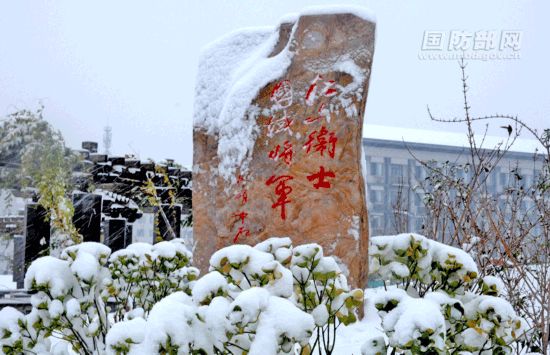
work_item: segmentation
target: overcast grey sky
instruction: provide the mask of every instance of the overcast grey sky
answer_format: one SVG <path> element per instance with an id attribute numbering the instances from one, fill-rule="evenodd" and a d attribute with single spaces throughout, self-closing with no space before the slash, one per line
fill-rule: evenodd
<path id="1" fill-rule="evenodd" d="M 45 118 L 62 131 L 70 146 L 78 147 L 83 139 L 101 141 L 104 126 L 109 123 L 113 130 L 113 153 L 134 153 L 143 158 L 174 158 L 186 165 L 192 164 L 192 118 L 194 85 L 200 47 L 231 31 L 242 27 L 275 25 L 280 17 L 311 5 L 334 4 L 364 5 L 374 11 L 377 17 L 377 40 L 365 121 L 373 124 L 450 131 L 456 127 L 430 123 L 426 113 L 427 103 L 435 113 L 451 117 L 461 114 L 461 97 L 458 65 L 455 60 L 423 60 L 419 58 L 425 31 L 442 32 L 446 41 L 452 30 L 475 32 L 493 31 L 499 36 L 506 30 L 521 31 L 520 60 L 472 60 L 468 66 L 472 110 L 482 115 L 495 112 L 516 114 L 530 124 L 540 129 L 550 126 L 550 70 L 549 66 L 550 20 L 550 3 L 546 1 L 463 1 L 459 2 L 378 0 L 374 1 L 237 0 L 167 1 L 29 1 L 0 1 L 0 116 L 21 108 L 34 108 L 40 100 L 45 104 Z M 499 48 L 490 51 L 498 54 Z"/>

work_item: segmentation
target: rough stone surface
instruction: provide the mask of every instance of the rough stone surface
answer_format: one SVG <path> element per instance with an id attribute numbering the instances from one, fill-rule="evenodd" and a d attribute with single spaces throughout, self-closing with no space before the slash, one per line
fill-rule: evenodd
<path id="1" fill-rule="evenodd" d="M 219 165 L 224 153 L 218 151 L 220 134 L 196 124 L 194 130 L 193 222 L 196 246 L 194 255 L 195 263 L 205 272 L 209 258 L 215 250 L 236 243 L 255 244 L 273 236 L 290 236 L 295 244 L 318 243 L 323 246 L 326 255 L 334 255 L 347 265 L 351 284 L 362 287 L 366 283 L 368 260 L 368 227 L 361 143 L 364 110 L 366 101 L 374 46 L 375 23 L 350 13 L 301 15 L 295 22 L 283 23 L 279 26 L 279 38 L 269 57 L 273 57 L 288 49 L 292 59 L 284 75 L 263 87 L 251 103 L 247 112 L 254 112 L 255 126 L 252 130 L 253 150 L 248 152 L 246 164 L 237 166 L 231 180 L 219 173 Z M 325 172 L 325 177 L 320 179 L 315 174 Z"/>

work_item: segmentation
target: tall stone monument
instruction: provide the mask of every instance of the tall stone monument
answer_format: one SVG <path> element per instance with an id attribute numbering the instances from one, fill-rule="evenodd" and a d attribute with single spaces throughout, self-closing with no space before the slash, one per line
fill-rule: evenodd
<path id="1" fill-rule="evenodd" d="M 319 243 L 327 254 L 337 256 L 347 267 L 351 283 L 362 287 L 366 282 L 368 262 L 368 228 L 361 137 L 374 47 L 375 23 L 365 10 L 354 8 L 326 8 L 311 10 L 283 20 L 276 30 L 264 29 L 238 31 L 208 46 L 203 52 L 199 68 L 196 94 L 194 124 L 193 219 L 196 246 L 194 260 L 204 272 L 207 268 L 209 257 L 218 249 L 236 243 L 255 244 L 270 237 L 290 236 L 295 244 Z"/>

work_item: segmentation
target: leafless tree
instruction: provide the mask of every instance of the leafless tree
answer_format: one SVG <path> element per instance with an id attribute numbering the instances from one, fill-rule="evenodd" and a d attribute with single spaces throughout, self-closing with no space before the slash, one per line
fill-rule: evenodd
<path id="1" fill-rule="evenodd" d="M 466 249 L 477 261 L 481 275 L 495 275 L 502 279 L 507 297 L 518 313 L 526 319 L 531 329 L 523 345 L 528 350 L 549 354 L 550 302 L 550 129 L 539 132 L 515 116 L 499 114 L 477 117 L 472 114 L 468 98 L 466 62 L 460 61 L 464 116 L 450 119 L 436 117 L 428 110 L 430 119 L 435 122 L 464 124 L 467 130 L 468 146 L 454 161 L 440 162 L 420 160 L 410 148 L 410 153 L 426 172 L 426 178 L 409 185 L 413 192 L 423 194 L 423 201 L 426 212 L 423 233 L 431 238 Z M 540 143 L 540 150 L 533 155 L 533 171 L 541 171 L 529 184 L 517 166 L 513 167 L 506 173 L 509 178 L 507 185 L 502 191 L 491 190 L 488 180 L 520 135 L 525 132 Z M 486 139 L 489 125 L 495 123 L 507 131 L 507 137 L 495 146 L 487 147 Z M 395 228 L 403 228 L 403 216 L 408 216 L 403 206 L 408 206 L 408 201 L 403 200 L 409 191 L 399 194 L 400 201 L 394 202 Z M 484 123 L 482 134 L 475 135 L 478 123 Z"/>

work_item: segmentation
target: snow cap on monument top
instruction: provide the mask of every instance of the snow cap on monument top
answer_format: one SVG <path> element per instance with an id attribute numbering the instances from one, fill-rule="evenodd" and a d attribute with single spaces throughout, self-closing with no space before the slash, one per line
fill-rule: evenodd
<path id="1" fill-rule="evenodd" d="M 314 6 L 308 7 L 301 11 L 299 15 L 301 16 L 306 15 L 320 15 L 343 14 L 352 14 L 365 20 L 371 22 L 376 23 L 376 17 L 374 13 L 366 7 L 350 5 L 325 5 L 323 6 Z"/>

